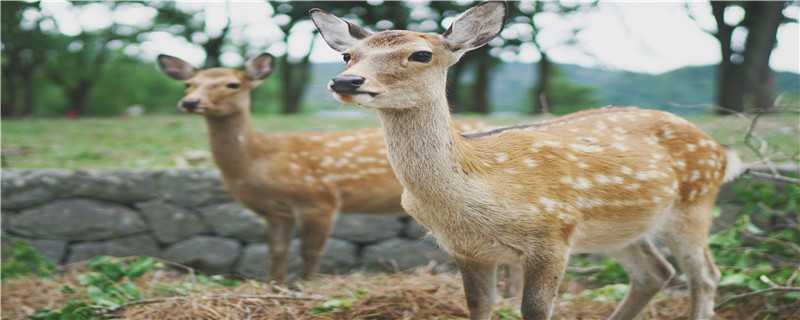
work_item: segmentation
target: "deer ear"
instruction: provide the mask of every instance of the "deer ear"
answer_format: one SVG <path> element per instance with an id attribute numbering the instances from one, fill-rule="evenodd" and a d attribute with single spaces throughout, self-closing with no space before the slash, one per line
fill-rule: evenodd
<path id="1" fill-rule="evenodd" d="M 263 53 L 253 58 L 252 58 L 246 62 L 245 67 L 247 74 L 252 80 L 261 80 L 267 77 L 272 72 L 273 68 L 272 69 L 273 56 L 268 53 Z"/>
<path id="2" fill-rule="evenodd" d="M 467 51 L 479 48 L 487 43 L 492 39 L 502 30 L 505 20 L 507 8 L 505 1 L 485 1 L 469 9 L 456 19 L 442 35 L 444 37 L 446 45 L 453 51 Z"/>
<path id="3" fill-rule="evenodd" d="M 163 54 L 160 54 L 157 58 L 160 68 L 163 72 L 172 78 L 178 80 L 186 80 L 195 75 L 196 69 L 191 65 L 185 61 L 176 57 L 171 56 Z"/>
<path id="4" fill-rule="evenodd" d="M 309 11 L 311 19 L 324 39 L 332 49 L 341 52 L 345 51 L 354 45 L 360 40 L 369 36 L 371 32 L 363 28 L 345 20 L 339 18 L 320 9 L 315 8 Z"/>

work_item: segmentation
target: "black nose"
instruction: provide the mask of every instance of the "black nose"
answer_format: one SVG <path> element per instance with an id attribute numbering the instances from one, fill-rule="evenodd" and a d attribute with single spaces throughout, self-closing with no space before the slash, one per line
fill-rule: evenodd
<path id="1" fill-rule="evenodd" d="M 365 81 L 364 77 L 353 75 L 343 74 L 339 75 L 332 79 L 332 82 L 330 86 L 331 90 L 332 90 L 338 93 L 354 93 Z"/>
<path id="2" fill-rule="evenodd" d="M 197 108 L 200 102 L 199 100 L 183 100 L 181 104 L 182 107 L 189 111 L 193 110 Z"/>

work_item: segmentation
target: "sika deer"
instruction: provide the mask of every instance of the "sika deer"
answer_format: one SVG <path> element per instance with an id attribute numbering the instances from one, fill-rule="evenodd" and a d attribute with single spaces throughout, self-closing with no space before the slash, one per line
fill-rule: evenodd
<path id="1" fill-rule="evenodd" d="M 386 158 L 386 150 L 382 133 L 379 129 L 365 129 L 327 133 L 317 132 L 270 134 L 259 133 L 252 127 L 250 115 L 250 91 L 260 84 L 272 71 L 270 54 L 262 54 L 248 61 L 245 70 L 222 68 L 197 70 L 185 61 L 171 56 L 161 55 L 157 59 L 163 72 L 175 79 L 186 83 L 186 95 L 178 103 L 179 110 L 204 116 L 208 129 L 211 149 L 215 163 L 220 169 L 226 189 L 245 206 L 268 219 L 268 243 L 271 260 L 269 274 L 271 280 L 284 283 L 287 270 L 287 257 L 294 226 L 298 223 L 302 242 L 301 252 L 304 263 L 302 274 L 305 279 L 317 272 L 320 257 L 333 222 L 339 211 L 382 214 L 401 213 L 400 198 L 402 189 L 393 174 Z M 468 130 L 474 125 L 481 128 L 480 122 L 464 123 L 461 129 Z"/>
<path id="2" fill-rule="evenodd" d="M 335 99 L 376 110 L 384 129 L 391 165 L 404 190 L 401 204 L 412 217 L 431 231 L 442 247 L 453 255 L 462 274 L 471 319 L 489 319 L 494 298 L 495 269 L 498 263 L 522 264 L 524 271 L 522 313 L 525 319 L 548 319 L 570 253 L 603 252 L 617 258 L 631 277 L 631 289 L 610 318 L 633 319 L 674 274 L 674 269 L 653 246 L 652 237 L 662 235 L 690 282 L 692 301 L 691 319 L 709 319 L 713 314 L 714 293 L 719 274 L 706 244 L 715 199 L 721 183 L 741 173 L 738 159 L 689 122 L 666 112 L 628 108 L 613 108 L 581 112 L 536 125 L 511 127 L 465 136 L 453 129 L 445 94 L 446 69 L 457 62 L 465 52 L 483 46 L 502 29 L 507 7 L 504 2 L 484 2 L 463 13 L 443 35 L 405 31 L 382 31 L 374 34 L 320 10 L 311 10 L 311 17 L 330 47 L 343 53 L 347 68 L 329 83 Z"/>

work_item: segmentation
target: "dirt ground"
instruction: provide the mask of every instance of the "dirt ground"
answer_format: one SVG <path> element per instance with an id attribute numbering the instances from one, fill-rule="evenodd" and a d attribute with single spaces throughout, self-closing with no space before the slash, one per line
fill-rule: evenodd
<path id="1" fill-rule="evenodd" d="M 467 314 L 459 276 L 452 273 L 433 274 L 429 269 L 419 269 L 412 273 L 398 274 L 355 274 L 339 276 L 325 276 L 313 281 L 299 283 L 292 290 L 251 280 L 244 281 L 233 287 L 218 285 L 199 284 L 189 275 L 167 270 L 156 270 L 136 281 L 143 294 L 144 301 L 128 305 L 105 316 L 116 319 L 280 319 L 314 320 L 375 319 L 465 319 Z M 10 279 L 2 283 L 2 319 L 25 319 L 39 309 L 59 307 L 71 298 L 70 294 L 62 292 L 63 284 L 71 284 L 73 288 L 77 287 L 77 270 L 70 270 L 58 276 L 47 279 L 36 278 Z M 593 298 L 570 292 L 582 290 L 580 284 L 566 283 L 562 285 L 564 293 L 558 303 L 554 319 L 605 319 L 612 311 L 616 302 L 602 296 Z M 719 311 L 715 319 L 800 319 L 800 301 L 766 308 L 765 297 L 755 296 L 729 305 Z M 675 289 L 659 294 L 639 319 L 687 320 L 688 306 L 688 292 Z M 506 299 L 498 302 L 494 319 L 502 320 L 519 319 L 511 301 Z M 731 294 L 722 292 L 723 298 Z"/>

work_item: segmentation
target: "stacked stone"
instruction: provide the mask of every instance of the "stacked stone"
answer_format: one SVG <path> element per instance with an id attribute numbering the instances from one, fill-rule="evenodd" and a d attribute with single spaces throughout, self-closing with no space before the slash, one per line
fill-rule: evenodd
<path id="1" fill-rule="evenodd" d="M 269 253 L 266 243 L 266 221 L 238 204 L 224 191 L 218 173 L 211 170 L 108 171 L 2 170 L 2 230 L 3 252 L 15 240 L 26 242 L 36 248 L 47 258 L 58 263 L 70 263 L 101 255 L 123 256 L 140 255 L 153 256 L 191 266 L 210 273 L 232 273 L 261 278 L 265 276 Z M 344 273 L 358 270 L 395 271 L 426 265 L 431 261 L 448 262 L 447 255 L 435 246 L 432 240 L 425 237 L 425 230 L 405 216 L 381 216 L 358 214 L 344 214 L 339 217 L 327 245 L 321 266 L 322 273 Z M 291 245 L 290 271 L 300 270 L 299 240 L 295 239 Z"/>

